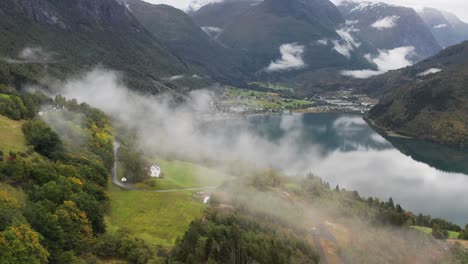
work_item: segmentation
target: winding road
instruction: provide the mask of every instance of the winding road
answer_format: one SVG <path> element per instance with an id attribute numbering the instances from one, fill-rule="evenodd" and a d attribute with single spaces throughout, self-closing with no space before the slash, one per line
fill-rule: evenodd
<path id="1" fill-rule="evenodd" d="M 117 161 L 118 163 L 117 156 L 118 150 L 120 147 L 120 143 L 116 141 L 114 143 L 114 164 L 112 170 L 112 182 L 116 185 L 124 189 L 131 190 L 149 192 L 164 193 L 171 192 L 184 191 L 188 191 L 209 190 L 215 189 L 219 186 L 208 186 L 204 187 L 188 188 L 166 189 L 160 190 L 152 190 L 137 188 L 130 184 L 126 184 L 122 182 L 118 179 L 117 172 Z"/>

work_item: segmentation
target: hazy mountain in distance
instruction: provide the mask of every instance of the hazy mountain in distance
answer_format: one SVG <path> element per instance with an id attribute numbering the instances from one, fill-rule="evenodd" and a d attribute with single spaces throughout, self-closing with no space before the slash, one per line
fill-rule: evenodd
<path id="1" fill-rule="evenodd" d="M 468 40 L 468 24 L 462 21 L 455 15 L 451 13 L 432 8 L 424 8 L 417 11 L 421 17 L 430 28 L 433 34 L 439 43 L 442 47 L 446 47 L 457 44 L 466 40 Z"/>
<path id="2" fill-rule="evenodd" d="M 183 60 L 188 63 L 189 67 L 194 69 L 198 72 L 202 72 L 206 75 L 210 75 L 215 79 L 226 83 L 243 80 L 249 75 L 247 57 L 241 52 L 222 46 L 215 38 L 212 34 L 217 33 L 206 30 L 202 30 L 185 12 L 167 5 L 155 5 L 139 0 L 126 0 L 127 5 L 131 11 L 147 30 L 153 34 L 157 38 L 175 54 Z"/>
<path id="3" fill-rule="evenodd" d="M 78 0 L 70 1 L 48 0 L 1 0 L 0 5 L 0 34 L 2 41 L 0 41 L 0 57 L 7 58 L 0 62 L 10 68 L 14 68 L 20 65 L 35 63 L 32 67 L 40 62 L 37 58 L 23 58 L 19 61 L 14 61 L 23 55 L 47 57 L 48 61 L 47 73 L 54 76 L 61 77 L 99 65 L 122 72 L 125 80 L 132 88 L 147 91 L 159 91 L 162 87 L 156 87 L 164 77 L 189 73 L 186 64 L 171 52 L 144 28 L 123 3 L 113 0 Z M 44 76 L 26 76 L 32 79 L 39 79 Z"/>
<path id="4" fill-rule="evenodd" d="M 363 2 L 343 1 L 338 7 L 348 21 L 352 22 L 359 31 L 360 37 L 365 41 L 371 44 L 377 49 L 386 50 L 402 47 L 414 47 L 414 52 L 411 57 L 413 61 L 418 61 L 433 55 L 438 52 L 441 48 L 431 31 L 424 21 L 419 16 L 414 9 L 377 2 Z"/>

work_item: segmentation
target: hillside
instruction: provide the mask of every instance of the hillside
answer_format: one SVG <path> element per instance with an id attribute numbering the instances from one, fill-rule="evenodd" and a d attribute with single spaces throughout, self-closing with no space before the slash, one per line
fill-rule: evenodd
<path id="1" fill-rule="evenodd" d="M 448 12 L 442 11 L 432 8 L 424 8 L 418 12 L 421 17 L 430 28 L 433 34 L 439 43 L 442 47 L 446 47 L 457 44 L 466 40 L 468 40 L 468 24 L 460 20 L 457 16 L 453 14 Z"/>
<path id="2" fill-rule="evenodd" d="M 261 1 L 255 0 L 246 0 L 234 1 L 224 1 L 217 3 L 213 3 L 206 5 L 202 7 L 198 10 L 190 13 L 196 23 L 202 27 L 209 27 L 222 29 L 226 28 L 229 24 L 233 23 L 242 15 L 253 6 L 258 4 Z"/>
<path id="3" fill-rule="evenodd" d="M 363 56 L 367 46 L 349 34 L 353 31 L 345 25 L 345 21 L 337 8 L 327 0 L 318 0 L 310 1 L 296 0 L 290 1 L 268 0 L 258 3 L 250 2 L 249 7 L 246 2 L 235 4 L 236 8 L 230 9 L 231 3 L 211 4 L 192 14 L 195 20 L 204 27 L 218 27 L 220 32 L 217 40 L 234 49 L 245 51 L 252 60 L 252 65 L 259 78 L 268 79 L 279 79 L 285 81 L 290 81 L 298 75 L 327 68 L 348 68 L 371 67 Z M 290 53 L 294 58 L 289 61 L 281 59 L 289 57 Z"/>
<path id="4" fill-rule="evenodd" d="M 433 55 L 441 49 L 429 28 L 419 16 L 414 9 L 377 2 L 376 3 L 366 2 L 359 3 L 351 1 L 344 1 L 338 7 L 348 21 L 352 21 L 358 31 L 358 35 L 364 40 L 378 49 L 385 50 L 411 46 L 415 48 L 414 53 L 410 57 L 413 62 L 418 61 Z"/>
<path id="5" fill-rule="evenodd" d="M 3 81 L 18 80 L 17 76 L 22 76 L 26 79 L 42 81 L 45 74 L 60 78 L 78 71 L 88 70 L 99 64 L 122 72 L 125 76 L 125 80 L 132 88 L 148 91 L 157 91 L 154 81 L 159 81 L 163 78 L 183 74 L 188 72 L 187 66 L 145 29 L 124 5 L 114 0 L 82 0 L 67 2 L 52 0 L 26 1 L 5 0 L 0 2 L 0 38 L 7 41 L 0 42 L 0 69 L 9 68 L 9 70 L 3 70 Z"/>
<path id="6" fill-rule="evenodd" d="M 26 147 L 26 142 L 23 134 L 21 130 L 22 122 L 18 121 L 12 120 L 0 114 L 0 138 L 3 138 L 0 142 L 0 150 L 6 153 L 10 151 L 23 151 Z"/>
<path id="7" fill-rule="evenodd" d="M 215 79 L 227 83 L 235 81 L 239 82 L 244 79 L 249 75 L 247 57 L 242 53 L 223 46 L 201 29 L 187 14 L 180 10 L 166 5 L 153 5 L 140 0 L 125 0 L 133 15 L 140 21 L 143 26 L 166 46 L 175 54 L 186 62 L 196 72 L 200 72 L 213 77 Z"/>
<path id="8" fill-rule="evenodd" d="M 385 89 L 386 95 L 380 103 L 371 110 L 369 117 L 375 125 L 409 136 L 460 147 L 467 147 L 468 131 L 468 122 L 466 118 L 468 114 L 468 41 L 446 49 L 436 55 L 409 68 L 389 73 L 377 79 L 388 84 Z"/>

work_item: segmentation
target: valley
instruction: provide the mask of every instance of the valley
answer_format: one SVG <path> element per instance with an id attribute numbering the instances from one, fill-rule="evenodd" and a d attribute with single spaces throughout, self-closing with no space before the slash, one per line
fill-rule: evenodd
<path id="1" fill-rule="evenodd" d="M 468 262 L 468 22 L 467 4 L 446 0 L 447 5 L 425 2 L 421 8 L 396 0 L 392 2 L 340 0 L 191 0 L 185 1 L 143 0 L 1 0 L 0 5 L 0 264 L 69 264 L 179 264 L 254 263 L 265 264 L 304 263 L 462 264 Z"/>
<path id="2" fill-rule="evenodd" d="M 258 82 L 253 85 L 260 88 L 250 90 L 231 87 L 226 87 L 225 91 L 213 101 L 213 107 L 216 115 L 226 116 L 280 113 L 287 112 L 317 113 L 338 112 L 344 113 L 349 112 L 359 112 L 364 113 L 370 110 L 379 100 L 372 98 L 362 94 L 356 94 L 351 91 L 347 91 L 333 92 L 316 95 L 310 98 L 305 97 L 301 98 L 291 95 L 294 93 L 294 89 L 285 86 L 259 83 Z"/>

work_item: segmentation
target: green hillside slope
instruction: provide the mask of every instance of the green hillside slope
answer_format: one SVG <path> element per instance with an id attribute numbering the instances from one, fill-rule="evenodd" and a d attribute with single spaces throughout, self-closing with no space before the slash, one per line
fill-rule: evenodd
<path id="1" fill-rule="evenodd" d="M 44 77 L 41 65 L 47 64 L 47 74 L 57 77 L 61 77 L 79 70 L 88 70 L 98 64 L 123 72 L 127 83 L 136 89 L 150 91 L 156 90 L 153 81 L 166 77 L 187 73 L 187 66 L 169 51 L 138 22 L 124 5 L 115 0 L 93 0 L 63 1 L 53 0 L 23 1 L 5 0 L 0 2 L 0 50 L 1 64 L 10 66 L 14 68 L 25 67 L 32 68 L 22 72 L 29 78 L 39 80 Z"/>
<path id="2" fill-rule="evenodd" d="M 414 66 L 384 75 L 377 79 L 386 83 L 385 92 L 387 96 L 371 111 L 369 116 L 377 125 L 389 130 L 414 137 L 465 148 L 468 144 L 468 41 L 459 45 L 448 48 L 437 55 Z M 427 73 L 430 69 L 434 73 Z"/>
<path id="3" fill-rule="evenodd" d="M 178 9 L 165 5 L 153 5 L 140 0 L 126 0 L 131 11 L 147 30 L 160 40 L 175 54 L 188 63 L 189 67 L 194 69 L 194 71 L 202 72 L 210 76 L 219 81 L 226 82 L 239 81 L 243 80 L 250 75 L 247 58 L 243 53 L 223 46 L 199 27 L 192 19 L 189 15 Z"/>

